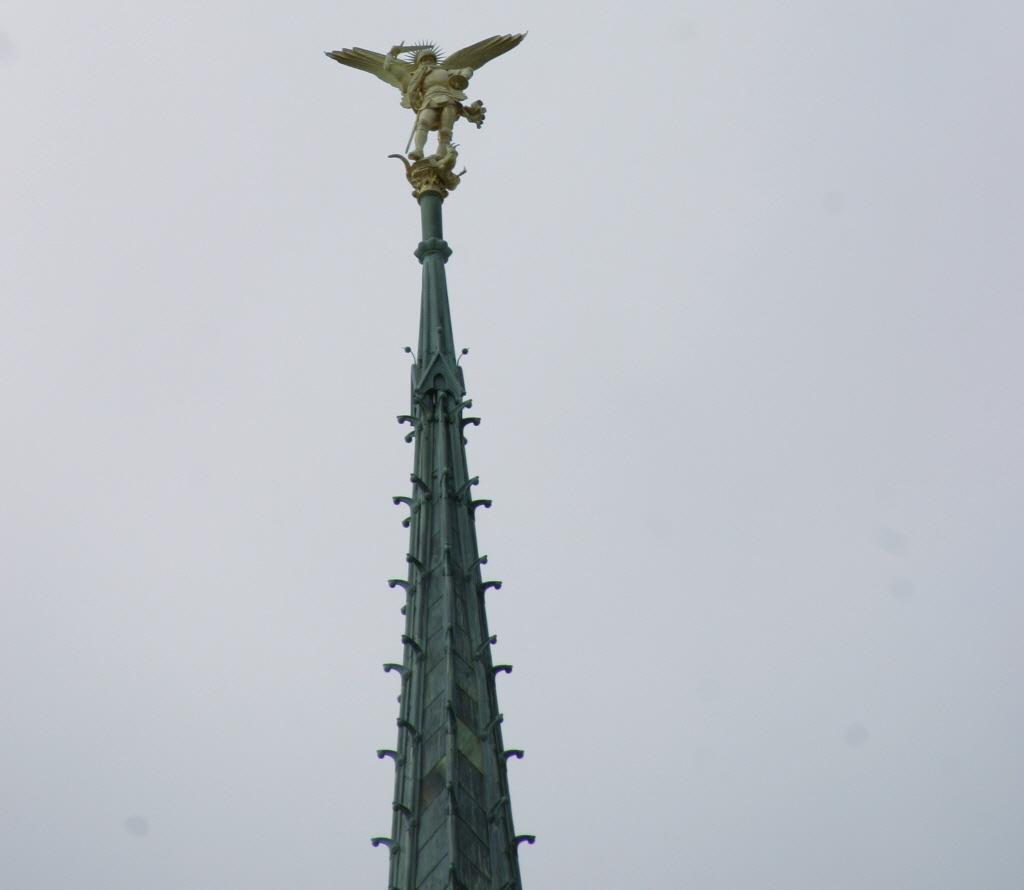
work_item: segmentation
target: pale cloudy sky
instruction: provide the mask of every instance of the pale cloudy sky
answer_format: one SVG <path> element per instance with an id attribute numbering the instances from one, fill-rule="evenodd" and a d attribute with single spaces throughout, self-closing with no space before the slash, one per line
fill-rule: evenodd
<path id="1" fill-rule="evenodd" d="M 412 122 L 387 85 L 323 58 L 322 50 L 432 38 L 450 50 L 495 33 L 530 30 L 524 45 L 479 73 L 470 91 L 490 108 L 486 126 L 457 133 L 468 177 L 445 206 L 455 331 L 481 427 L 471 433 L 469 464 L 496 507 L 480 515 L 479 538 L 503 590 L 489 599 L 499 658 L 517 666 L 499 687 L 507 744 L 528 750 L 510 769 L 517 830 L 539 836 L 521 855 L 526 890 L 674 887 L 702 890 L 1018 890 L 1024 883 L 1022 512 L 1021 94 L 1023 9 L 1009 2 L 904 1 L 599 3 L 63 2 L 9 0 L 0 10 L 0 407 L 0 886 L 14 890 L 319 890 L 386 886 L 387 858 L 368 838 L 390 831 L 392 770 L 372 753 L 394 743 L 397 686 L 379 667 L 400 655 L 399 598 L 383 581 L 404 571 L 405 534 L 389 496 L 405 492 L 412 456 L 393 417 L 408 408 L 408 356 L 419 309 L 418 214 L 396 161 Z"/>

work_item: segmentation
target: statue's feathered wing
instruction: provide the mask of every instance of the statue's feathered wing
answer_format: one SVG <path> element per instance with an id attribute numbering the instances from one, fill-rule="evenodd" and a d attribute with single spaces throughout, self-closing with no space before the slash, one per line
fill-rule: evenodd
<path id="1" fill-rule="evenodd" d="M 345 65 L 371 73 L 387 83 L 401 90 L 413 69 L 411 64 L 398 58 L 389 59 L 383 54 L 358 47 L 326 52 L 327 56 Z M 516 47 L 524 38 L 525 34 L 510 35 L 496 35 L 459 50 L 443 60 L 442 67 L 449 69 L 469 68 L 478 69 L 491 60 Z"/>
<path id="2" fill-rule="evenodd" d="M 389 64 L 385 67 L 386 58 L 383 54 L 357 47 L 356 48 L 325 52 L 326 55 L 342 64 L 371 73 L 387 83 L 399 89 L 403 88 L 403 82 L 408 76 L 412 69 L 408 63 L 396 58 L 390 60 Z"/>
<path id="3" fill-rule="evenodd" d="M 483 40 L 457 51 L 443 60 L 443 67 L 450 69 L 465 68 L 477 69 L 493 59 L 509 51 L 519 45 L 526 35 L 521 33 L 514 35 L 497 35 Z"/>

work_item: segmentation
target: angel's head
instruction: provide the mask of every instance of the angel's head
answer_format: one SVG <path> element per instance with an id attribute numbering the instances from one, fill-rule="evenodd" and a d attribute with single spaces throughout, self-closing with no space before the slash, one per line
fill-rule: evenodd
<path id="1" fill-rule="evenodd" d="M 417 51 L 413 59 L 413 66 L 418 67 L 423 64 L 435 66 L 439 63 L 439 51 L 431 45 Z"/>

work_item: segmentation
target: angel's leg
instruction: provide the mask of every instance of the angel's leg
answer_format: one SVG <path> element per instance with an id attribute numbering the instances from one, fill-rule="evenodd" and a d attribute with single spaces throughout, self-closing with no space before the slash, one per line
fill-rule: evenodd
<path id="1" fill-rule="evenodd" d="M 414 133 L 414 150 L 408 154 L 413 161 L 422 159 L 428 132 L 438 126 L 436 109 L 425 108 L 420 111 L 417 117 Z"/>
<path id="2" fill-rule="evenodd" d="M 440 157 L 451 144 L 454 124 L 458 116 L 458 108 L 454 103 L 450 103 L 441 108 L 441 119 L 440 121 L 437 153 Z"/>

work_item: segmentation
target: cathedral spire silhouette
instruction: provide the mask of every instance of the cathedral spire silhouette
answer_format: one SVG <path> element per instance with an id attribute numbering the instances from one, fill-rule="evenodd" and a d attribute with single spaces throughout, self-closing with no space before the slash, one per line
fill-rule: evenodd
<path id="1" fill-rule="evenodd" d="M 478 69 L 521 44 L 524 34 L 487 37 L 442 59 L 434 44 L 397 45 L 385 54 L 356 47 L 326 53 L 347 67 L 371 73 L 401 92 L 401 104 L 416 115 L 406 155 L 391 155 L 401 160 L 420 208 L 422 238 L 415 252 L 423 268 L 418 347 L 413 357 L 410 412 L 397 420 L 411 426 L 406 438 L 415 444 L 410 494 L 393 498 L 410 511 L 403 522 L 410 529 L 407 576 L 388 582 L 405 593 L 402 661 L 383 665 L 401 678 L 397 747 L 378 751 L 380 759 L 393 758 L 396 770 L 391 837 L 373 837 L 373 845 L 388 847 L 390 857 L 389 890 L 522 890 L 517 850 L 522 842 L 534 843 L 533 836 L 515 834 L 509 795 L 508 761 L 524 753 L 504 748 L 495 677 L 512 666 L 494 663 L 485 605 L 487 592 L 501 583 L 483 580 L 475 526 L 476 511 L 491 501 L 475 498 L 466 458 L 464 430 L 480 420 L 465 413 L 471 406 L 454 344 L 445 270 L 451 251 L 443 235 L 442 204 L 464 174 L 454 172 L 459 153 L 452 138 L 454 124 L 462 118 L 480 128 L 488 112 L 480 100 L 469 102 L 465 91 Z M 425 145 L 430 132 L 437 132 L 437 151 L 426 156 Z"/>
<path id="2" fill-rule="evenodd" d="M 508 781 L 508 760 L 523 757 L 523 751 L 504 748 L 495 677 L 513 668 L 494 662 L 485 604 L 488 590 L 502 587 L 499 581 L 485 581 L 480 571 L 488 557 L 479 554 L 475 525 L 475 511 L 492 503 L 473 496 L 477 478 L 468 474 L 464 429 L 481 421 L 465 413 L 472 407 L 454 345 L 445 271 L 451 250 L 443 237 L 441 193 L 427 190 L 419 195 L 423 237 L 415 252 L 422 265 L 422 290 L 418 346 L 412 370 L 410 413 L 397 419 L 411 426 L 406 438 L 415 444 L 410 494 L 393 499 L 410 510 L 403 522 L 410 529 L 407 578 L 388 581 L 406 594 L 402 662 L 383 666 L 401 677 L 397 749 L 378 751 L 378 757 L 394 759 L 396 769 L 392 837 L 373 840 L 390 848 L 390 890 L 522 890 L 517 847 L 535 838 L 514 832 Z"/>

